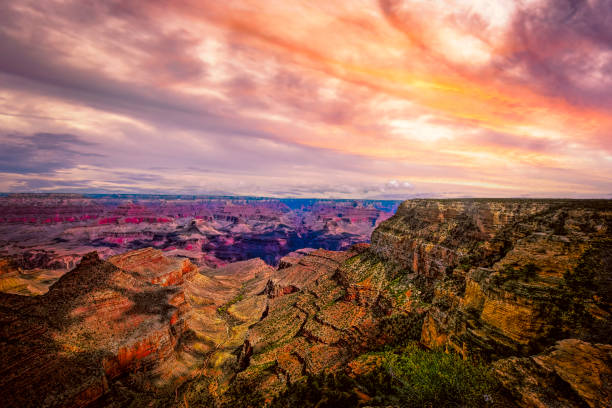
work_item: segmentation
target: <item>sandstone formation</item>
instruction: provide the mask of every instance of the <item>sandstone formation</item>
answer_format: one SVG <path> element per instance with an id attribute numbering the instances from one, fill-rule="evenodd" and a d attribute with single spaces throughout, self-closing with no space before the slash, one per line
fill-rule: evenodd
<path id="1" fill-rule="evenodd" d="M 186 329 L 184 316 L 189 307 L 182 292 L 175 287 L 161 287 L 150 283 L 140 277 L 99 259 L 95 252 L 85 256 L 78 267 L 61 277 L 46 294 L 36 297 L 0 294 L 0 358 L 3 362 L 0 375 L 1 405 L 6 407 L 85 406 L 99 398 L 108 391 L 110 381 L 130 371 L 153 369 L 157 364 L 172 355 L 179 339 Z"/>
<path id="2" fill-rule="evenodd" d="M 492 358 L 538 352 L 561 338 L 575 336 L 591 341 L 607 341 L 612 334 L 611 303 L 612 208 L 609 201 L 562 201 L 462 200 L 420 202 L 415 200 L 404 203 L 394 218 L 384 223 L 372 235 L 374 251 L 386 259 L 397 262 L 423 281 L 423 290 L 431 305 L 423 328 L 422 341 L 430 347 L 447 346 L 463 353 L 476 353 Z"/>
<path id="3" fill-rule="evenodd" d="M 414 341 L 431 350 L 441 350 L 489 365 L 499 385 L 499 395 L 477 395 L 484 406 L 559 407 L 602 407 L 612 405 L 612 304 L 612 202 L 592 200 L 413 200 L 402 203 L 395 215 L 378 226 L 372 234 L 371 244 L 357 244 L 344 251 L 306 250 L 290 254 L 274 269 L 259 258 L 198 270 L 189 260 L 169 258 L 159 249 L 142 249 L 111 257 L 105 262 L 92 255 L 50 287 L 48 293 L 34 297 L 0 294 L 0 352 L 7 363 L 0 375 L 0 390 L 15 390 L 16 399 L 2 404 L 9 406 L 84 406 L 94 400 L 98 406 L 122 406 L 137 400 L 156 406 L 252 406 L 247 397 L 258 394 L 258 403 L 270 402 L 290 386 L 322 373 L 344 373 L 355 376 L 381 363 L 379 358 L 368 353 Z M 367 406 L 370 397 L 357 389 L 358 405 Z M 0 264 L 3 275 L 14 273 L 11 261 Z M 61 374 L 44 382 L 55 370 Z"/>
<path id="4" fill-rule="evenodd" d="M 269 300 L 266 316 L 249 331 L 240 359 L 248 364 L 246 369 L 238 374 L 238 381 L 256 382 L 260 390 L 273 393 L 279 391 L 288 381 L 297 381 L 308 373 L 315 374 L 325 370 L 338 369 L 363 348 L 362 343 L 368 343 L 375 334 L 372 330 L 373 308 L 376 299 L 361 298 L 357 302 L 349 296 L 344 285 L 339 284 L 337 274 L 341 265 L 350 258 L 356 255 L 357 251 L 336 252 L 317 250 L 302 259 L 298 264 L 278 271 L 273 282 L 273 290 L 268 290 Z"/>
<path id="5" fill-rule="evenodd" d="M 314 252 L 278 272 L 279 279 L 268 290 L 273 294 L 266 318 L 251 328 L 242 355 L 249 363 L 236 379 L 262 389 L 266 395 L 275 395 L 288 384 L 310 374 L 340 370 L 357 355 L 411 336 L 430 348 L 457 352 L 465 357 L 492 361 L 511 356 L 515 359 L 498 362 L 496 371 L 508 393 L 522 406 L 560 406 L 568 386 L 574 390 L 568 406 L 609 406 L 611 395 L 605 391 L 610 379 L 609 347 L 590 343 L 608 343 L 612 337 L 611 298 L 612 258 L 612 203 L 607 201 L 517 200 L 411 200 L 402 204 L 394 217 L 382 223 L 372 234 L 372 247 L 338 253 Z M 551 389 L 547 398 L 534 396 L 533 388 Z M 559 340 L 573 338 L 558 343 L 556 352 L 545 351 Z M 525 377 L 528 384 L 520 387 L 515 379 Z M 574 377 L 568 374 L 571 363 L 577 365 Z M 592 378 L 580 377 L 580 370 L 591 373 Z"/>
<path id="6" fill-rule="evenodd" d="M 302 258 L 315 250 L 314 248 L 302 248 L 285 255 L 280 260 L 278 265 L 278 269 L 281 269 L 297 264 Z"/>
<path id="7" fill-rule="evenodd" d="M 129 252 L 109 258 L 108 261 L 117 267 L 136 274 L 141 278 L 152 284 L 166 286 L 183 284 L 189 277 L 197 273 L 197 268 L 188 260 L 184 258 L 169 258 L 163 255 L 162 251 L 151 248 L 145 248 L 138 250 Z"/>
<path id="8" fill-rule="evenodd" d="M 236 352 L 244 343 L 249 327 L 261 319 L 267 308 L 267 298 L 263 293 L 266 283 L 274 273 L 274 269 L 260 259 L 254 259 L 227 265 L 219 268 L 204 270 L 185 285 L 186 298 L 192 309 L 188 315 L 188 323 L 191 335 L 185 339 L 181 354 L 183 365 L 179 370 L 190 379 L 205 377 L 215 382 L 216 386 L 223 386 L 235 370 L 237 362 Z M 178 368 L 172 367 L 169 371 L 176 373 Z"/>
<path id="9" fill-rule="evenodd" d="M 78 267 L 62 276 L 45 294 L 37 297 L 21 296 L 0 293 L 0 354 L 4 363 L 1 373 L 2 406 L 12 407 L 35 406 L 86 406 L 94 402 L 100 406 L 122 406 L 136 399 L 163 405 L 171 401 L 166 392 L 203 376 L 213 379 L 221 385 L 227 382 L 237 363 L 235 351 L 243 345 L 249 327 L 261 319 L 267 309 L 268 297 L 264 289 L 276 271 L 260 259 L 239 262 L 214 269 L 199 270 L 186 258 L 168 258 L 160 251 L 151 247 L 114 256 L 103 262 L 95 252 L 85 256 Z"/>
<path id="10" fill-rule="evenodd" d="M 612 393 L 612 345 L 606 344 L 592 344 L 575 339 L 567 339 L 559 342 L 553 347 L 538 355 L 529 357 L 513 357 L 497 361 L 494 365 L 496 374 L 505 388 L 511 392 L 519 405 L 529 407 L 572 406 L 581 406 L 586 405 L 593 408 L 601 408 L 610 406 L 610 397 Z"/>

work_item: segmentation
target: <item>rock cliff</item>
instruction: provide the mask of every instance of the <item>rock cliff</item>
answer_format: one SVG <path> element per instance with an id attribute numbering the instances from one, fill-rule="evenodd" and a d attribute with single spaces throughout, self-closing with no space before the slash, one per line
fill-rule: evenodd
<path id="1" fill-rule="evenodd" d="M 376 372 L 381 383 L 411 389 L 396 371 L 410 366 L 385 366 L 395 361 L 411 362 L 402 353 L 415 353 L 421 359 L 410 381 L 421 381 L 420 365 L 439 360 L 456 373 L 470 373 L 476 361 L 488 370 L 471 378 L 473 385 L 492 374 L 494 395 L 477 388 L 470 397 L 478 406 L 567 407 L 604 407 L 612 405 L 612 300 L 612 202 L 592 200 L 465 200 L 412 200 L 404 202 L 393 217 L 381 223 L 372 234 L 371 244 L 357 244 L 344 251 L 306 250 L 288 255 L 276 270 L 258 258 L 199 270 L 187 260 L 167 257 L 157 249 L 142 249 L 103 260 L 88 254 L 76 268 L 62 277 L 43 295 L 34 297 L 0 294 L 0 351 L 4 363 L 0 376 L 5 406 L 85 406 L 95 400 L 98 406 L 124 406 L 138 400 L 154 406 L 255 406 L 278 403 L 300 384 L 330 384 L 324 375 L 345 375 L 344 380 L 332 380 L 330 387 L 347 386 L 340 392 L 356 406 L 375 406 L 367 386 L 354 382 L 369 372 Z M 404 394 L 392 404 L 410 406 Z M 12 273 L 9 261 L 1 265 L 4 275 Z M 432 360 L 428 355 L 456 356 L 450 359 Z M 428 378 L 440 378 L 434 363 Z"/>
<path id="2" fill-rule="evenodd" d="M 0 256 L 8 256 L 23 269 L 62 269 L 66 272 L 74 267 L 83 254 L 95 250 L 103 259 L 132 250 L 150 247 L 163 250 L 166 255 L 188 257 L 195 265 L 214 266 L 258 257 L 275 266 L 285 254 L 307 247 L 338 250 L 347 248 L 354 243 L 368 241 L 371 232 L 378 223 L 390 217 L 398 202 L 361 200 L 260 199 L 239 197 L 185 197 L 130 195 L 89 196 L 46 194 L 13 194 L 0 197 Z"/>
<path id="3" fill-rule="evenodd" d="M 6 407 L 85 406 L 99 398 L 109 390 L 109 382 L 127 372 L 152 370 L 160 362 L 170 357 L 186 329 L 184 317 L 189 308 L 179 288 L 154 285 L 134 274 L 99 259 L 97 253 L 90 253 L 83 258 L 78 267 L 61 277 L 45 295 L 32 297 L 0 293 L 0 353 L 3 364 L 0 375 L 1 405 Z"/>
<path id="4" fill-rule="evenodd" d="M 608 201 L 538 200 L 410 200 L 402 204 L 394 216 L 380 225 L 373 233 L 371 247 L 359 246 L 352 250 L 338 253 L 315 251 L 279 271 L 266 317 L 250 329 L 242 357 L 248 364 L 237 376 L 238 381 L 256 385 L 267 395 L 275 395 L 288 384 L 317 373 L 342 371 L 357 355 L 412 338 L 430 349 L 452 351 L 468 359 L 496 361 L 496 372 L 506 393 L 522 406 L 553 406 L 567 399 L 569 406 L 606 406 L 611 402 L 606 386 L 610 384 L 608 345 L 612 336 L 611 300 L 612 278 L 612 203 Z M 566 374 L 568 364 L 575 364 L 576 373 L 585 372 L 592 377 Z M 537 395 L 532 387 L 553 388 L 546 396 Z M 531 379 L 532 383 L 518 386 L 517 378 Z"/>
<path id="5" fill-rule="evenodd" d="M 611 304 L 612 252 L 612 207 L 609 201 L 553 201 L 471 200 L 435 201 L 408 201 L 400 207 L 396 216 L 381 225 L 372 235 L 372 250 L 389 262 L 397 262 L 420 282 L 425 301 L 430 303 L 422 334 L 422 342 L 429 347 L 446 346 L 462 353 L 476 353 L 491 359 L 512 355 L 526 355 L 541 351 L 561 338 L 574 337 L 597 342 L 608 341 L 612 336 Z"/>

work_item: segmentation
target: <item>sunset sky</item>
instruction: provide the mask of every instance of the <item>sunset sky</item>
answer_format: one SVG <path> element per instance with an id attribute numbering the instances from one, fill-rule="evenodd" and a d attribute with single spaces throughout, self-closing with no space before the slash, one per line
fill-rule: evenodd
<path id="1" fill-rule="evenodd" d="M 159 1 L 45 0 L 0 0 L 0 191 L 125 192 L 355 198 L 403 198 L 423 196 L 550 197 L 612 197 L 612 2 L 608 0 L 344 0 L 172 0 Z"/>

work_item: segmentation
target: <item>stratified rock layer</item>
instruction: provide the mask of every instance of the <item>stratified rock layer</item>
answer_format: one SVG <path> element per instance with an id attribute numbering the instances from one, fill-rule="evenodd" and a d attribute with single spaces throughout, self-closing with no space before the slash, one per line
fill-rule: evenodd
<path id="1" fill-rule="evenodd" d="M 184 283 L 185 279 L 197 273 L 197 268 L 188 259 L 182 258 L 170 258 L 163 255 L 162 251 L 151 248 L 145 248 L 138 250 L 129 252 L 109 258 L 108 261 L 114 265 L 120 268 L 137 274 L 145 280 L 153 284 L 164 286 L 177 285 Z"/>
<path id="2" fill-rule="evenodd" d="M 555 346 L 536 356 L 519 358 L 513 357 L 496 362 L 494 366 L 496 374 L 505 388 L 511 391 L 516 401 L 520 406 L 527 407 L 578 406 L 586 405 L 592 408 L 600 408 L 609 407 L 612 394 L 612 345 L 592 344 L 575 339 L 569 339 L 558 342 Z"/>
<path id="3" fill-rule="evenodd" d="M 266 317 L 250 329 L 243 351 L 249 364 L 238 375 L 237 380 L 255 383 L 269 395 L 279 392 L 289 380 L 293 382 L 308 374 L 339 370 L 356 355 L 404 339 L 414 338 L 429 348 L 442 348 L 489 361 L 511 356 L 523 358 L 542 352 L 562 339 L 574 338 L 583 340 L 584 348 L 575 348 L 576 365 L 580 363 L 580 350 L 608 350 L 592 343 L 608 343 L 612 337 L 611 301 L 612 285 L 612 203 L 608 201 L 538 200 L 411 200 L 402 204 L 396 215 L 384 222 L 373 232 L 371 248 L 360 247 L 341 253 L 314 252 L 280 270 L 266 288 L 271 298 Z M 592 352 L 592 365 L 604 367 L 601 381 L 608 381 L 609 360 L 603 354 Z M 584 391 L 577 391 L 571 406 L 589 405 L 592 392 L 587 385 Z M 552 387 L 551 401 L 563 401 L 563 385 L 556 394 L 557 380 L 537 383 L 543 388 Z M 503 385 L 520 401 L 522 390 L 506 380 Z M 596 394 L 603 405 L 610 404 L 610 394 Z M 576 382 L 558 373 L 570 386 L 580 388 Z M 571 362 L 573 352 L 571 347 L 564 358 Z M 579 340 L 559 343 L 560 349 Z"/>
<path id="4" fill-rule="evenodd" d="M 0 359 L 3 363 L 0 375 L 1 405 L 8 407 L 85 406 L 100 397 L 109 390 L 109 382 L 126 372 L 149 371 L 171 356 L 186 326 L 183 318 L 189 307 L 184 298 L 184 293 L 176 287 L 163 287 L 151 284 L 139 276 L 99 259 L 95 252 L 84 257 L 78 267 L 61 277 L 46 294 L 36 297 L 0 294 Z"/>
<path id="5" fill-rule="evenodd" d="M 388 261 L 398 263 L 420 281 L 426 300 L 432 303 L 423 328 L 422 342 L 430 347 L 447 346 L 462 352 L 479 353 L 489 358 L 527 354 L 540 351 L 557 339 L 574 335 L 592 341 L 604 341 L 610 333 L 610 323 L 611 264 L 612 207 L 609 201 L 503 200 L 415 200 L 403 203 L 395 216 L 381 225 L 372 235 L 372 250 Z"/>
<path id="6" fill-rule="evenodd" d="M 231 404 L 232 391 L 261 393 L 268 401 L 292 383 L 312 374 L 354 370 L 356 358 L 368 352 L 414 340 L 429 348 L 461 353 L 465 358 L 491 362 L 503 390 L 521 407 L 603 407 L 612 405 L 610 386 L 612 322 L 612 202 L 591 200 L 415 200 L 402 203 L 396 215 L 384 222 L 372 233 L 372 246 L 358 244 L 345 251 L 317 250 L 291 256 L 276 270 L 258 258 L 198 272 L 188 261 L 166 258 L 158 250 L 146 249 L 120 255 L 105 263 L 92 254 L 54 284 L 46 294 L 34 297 L 0 294 L 0 355 L 6 363 L 0 373 L 0 388 L 15 399 L 0 401 L 6 406 L 84 406 L 92 401 L 119 406 L 133 401 L 117 390 L 117 380 L 127 373 L 140 373 L 146 392 L 171 387 L 173 396 L 161 405 L 194 405 L 202 395 Z M 12 273 L 10 262 L 0 265 L 5 275 Z"/>
<path id="7" fill-rule="evenodd" d="M 368 241 L 371 232 L 379 222 L 390 217 L 398 202 L 362 200 L 350 201 L 291 199 L 246 199 L 242 197 L 161 197 L 139 195 L 123 196 L 87 196 L 59 194 L 11 194 L 0 198 L 0 256 L 8 255 L 23 269 L 62 269 L 66 272 L 74 267 L 83 254 L 95 250 L 104 258 L 131 250 L 152 247 L 162 250 L 168 256 L 182 256 L 201 266 L 214 266 L 258 257 L 275 266 L 283 255 L 306 247 L 333 249 L 345 249 L 354 243 Z"/>

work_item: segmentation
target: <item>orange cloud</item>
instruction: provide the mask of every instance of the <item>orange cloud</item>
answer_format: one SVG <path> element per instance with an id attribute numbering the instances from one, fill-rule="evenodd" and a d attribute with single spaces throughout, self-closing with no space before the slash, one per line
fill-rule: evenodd
<path id="1" fill-rule="evenodd" d="M 100 111 L 100 117 L 124 117 L 122 132 L 126 144 L 136 137 L 126 122 L 141 124 L 138 131 L 157 139 L 179 140 L 197 150 L 227 138 L 238 138 L 257 155 L 269 157 L 281 145 L 310 152 L 298 166 L 308 167 L 312 152 L 329 152 L 346 171 L 336 170 L 339 183 L 357 184 L 361 178 L 384 180 L 415 180 L 414 187 L 432 194 L 455 185 L 462 194 L 514 194 L 519 190 L 591 194 L 611 188 L 612 146 L 612 86 L 612 49 L 606 37 L 604 4 L 596 0 L 572 10 L 552 1 L 475 0 L 463 1 L 388 0 L 347 2 L 320 0 L 306 2 L 238 0 L 215 2 L 185 0 L 176 2 L 105 3 L 83 12 L 77 2 L 61 2 L 37 11 L 34 2 L 10 10 L 18 24 L 6 24 L 0 33 L 23 51 L 22 63 L 4 61 L 0 71 L 29 82 L 15 84 L 7 100 L 39 101 L 33 104 L 6 104 L 7 109 L 37 110 L 39 116 L 69 116 L 72 105 Z M 118 126 L 115 122 L 93 128 L 75 117 L 72 124 L 36 121 L 36 126 L 56 126 L 58 132 L 85 132 L 92 138 Z M 6 118 L 0 129 L 35 133 L 43 130 L 21 120 Z M 272 170 L 249 169 L 265 185 L 279 182 L 269 174 L 287 171 L 284 162 Z M 45 33 L 42 48 L 26 47 L 34 36 L 34 27 Z M 589 21 L 602 37 L 580 31 L 582 22 Z M 312 180 L 326 179 L 325 164 L 320 171 L 307 172 Z M 235 162 L 228 159 L 222 180 L 233 174 Z M 164 156 L 160 159 L 180 168 L 180 163 Z M 92 22 L 80 23 L 85 13 Z"/>

